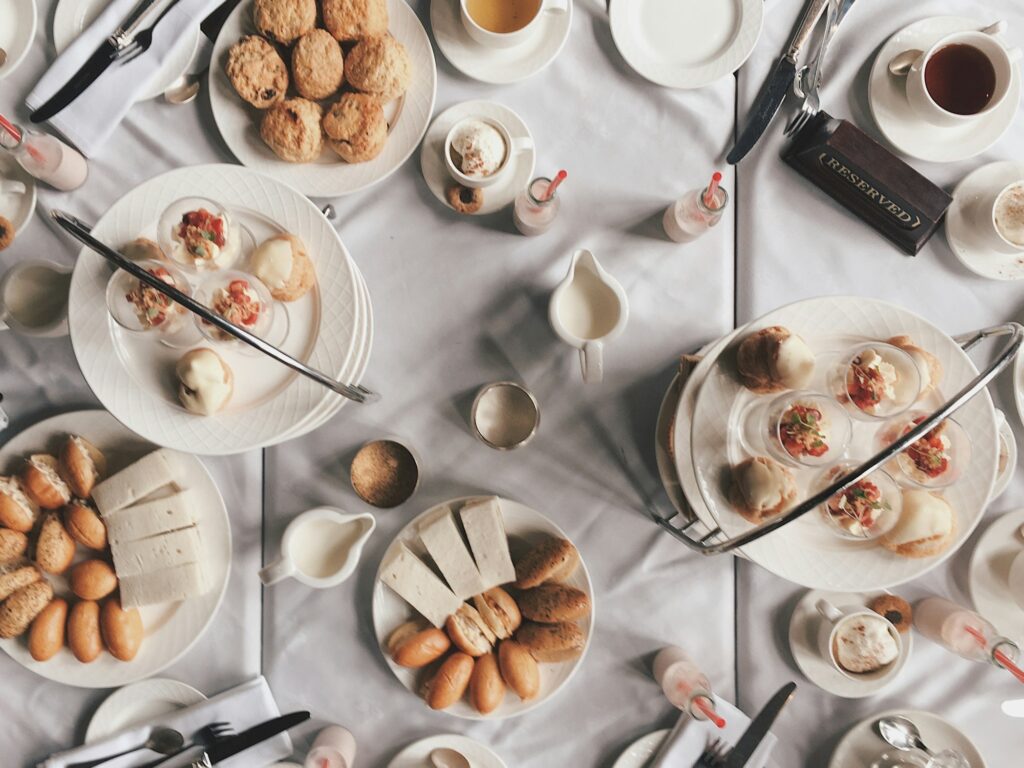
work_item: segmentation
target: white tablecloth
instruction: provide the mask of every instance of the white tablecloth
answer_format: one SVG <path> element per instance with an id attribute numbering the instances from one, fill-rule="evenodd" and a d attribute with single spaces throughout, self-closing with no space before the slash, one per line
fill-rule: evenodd
<path id="1" fill-rule="evenodd" d="M 891 696 L 857 705 L 831 698 L 802 679 L 785 648 L 784 629 L 797 589 L 753 567 L 694 555 L 656 531 L 640 512 L 644 498 L 667 507 L 654 469 L 653 434 L 658 405 L 675 369 L 675 356 L 782 302 L 809 295 L 853 290 L 897 299 L 960 330 L 1012 316 L 1017 309 L 1010 290 L 966 276 L 939 238 L 915 260 L 904 258 L 814 193 L 779 162 L 774 136 L 742 165 L 736 214 L 696 244 L 679 248 L 661 237 L 660 214 L 671 198 L 703 183 L 728 146 L 737 104 L 746 105 L 797 12 L 798 0 L 768 3 L 765 34 L 745 75 L 690 93 L 667 91 L 639 79 L 616 52 L 600 0 L 579 0 L 570 42 L 549 71 L 516 85 L 495 88 L 459 76 L 438 51 L 438 110 L 469 98 L 495 98 L 516 110 L 529 122 L 538 146 L 538 173 L 568 168 L 561 218 L 550 234 L 533 240 L 514 235 L 508 213 L 467 221 L 445 211 L 427 191 L 415 158 L 382 186 L 336 204 L 339 232 L 365 275 L 373 299 L 376 339 L 366 382 L 386 395 L 374 408 L 349 408 L 307 438 L 265 452 L 209 461 L 232 512 L 236 563 L 224 606 L 203 642 L 168 674 L 212 694 L 262 671 L 283 710 L 310 708 L 317 720 L 344 723 L 360 740 L 359 765 L 380 768 L 407 742 L 438 732 L 463 732 L 491 744 L 511 767 L 608 766 L 630 741 L 675 719 L 647 672 L 652 652 L 669 642 L 687 646 L 721 694 L 751 709 L 789 678 L 800 682 L 800 699 L 778 725 L 782 766 L 822 766 L 833 740 L 859 715 L 899 702 L 956 718 L 997 766 L 1019 753 L 1020 735 L 994 715 L 999 700 L 1018 693 L 995 672 L 949 663 L 939 651 L 921 650 Z M 593 645 L 580 673 L 556 700 L 526 717 L 498 723 L 472 723 L 429 711 L 396 683 L 374 644 L 369 601 L 377 564 L 390 538 L 415 514 L 439 500 L 492 491 L 524 502 L 552 516 L 578 543 L 596 584 L 597 622 Z M 347 461 L 364 440 L 390 433 L 410 439 L 424 458 L 424 481 L 417 495 L 401 509 L 377 513 L 378 527 L 352 580 L 322 593 L 288 582 L 262 592 L 255 574 L 260 562 L 276 558 L 280 533 L 294 513 L 326 503 L 354 511 L 366 509 L 347 485 Z M 207 99 L 183 108 L 155 102 L 138 105 L 91 167 L 88 184 L 72 194 L 42 192 L 39 213 L 61 206 L 94 220 L 127 189 L 161 171 L 186 164 L 233 161 L 215 130 Z M 567 267 L 570 251 L 589 246 L 625 286 L 631 303 L 630 327 L 608 350 L 605 384 L 584 389 L 575 353 L 555 339 L 546 322 L 547 296 Z M 103 692 L 75 690 L 42 681 L 3 657 L 0 662 L 5 702 L 0 727 L 5 756 L 21 766 L 79 738 Z M 41 341 L 0 335 L 0 391 L 18 429 L 56 408 L 95 403 L 78 372 L 67 340 Z M 464 416 L 477 386 L 500 378 L 519 378 L 537 393 L 543 414 L 541 431 L 530 447 L 508 454 L 488 450 L 470 436 Z M 836 44 L 826 103 L 837 103 L 882 37 L 926 11 L 861 0 Z M 43 0 L 37 44 L 22 67 L 0 86 L 0 113 L 25 118 L 19 104 L 53 55 L 49 29 L 55 3 Z M 2 268 L 31 255 L 72 262 L 76 250 L 39 215 L 0 260 Z M 904 269 L 918 287 L 867 284 L 860 269 L 874 262 L 888 270 Z M 966 553 L 921 588 L 959 589 Z M 957 704 L 965 680 L 981 674 L 993 694 Z M 923 170 L 951 183 L 969 164 Z M 1020 126 L 990 156 L 1010 157 Z M 1000 12 L 1024 18 L 1011 0 L 1003 0 Z M 965 302 L 962 319 L 951 317 L 950 301 Z M 416 2 L 417 10 L 429 30 L 428 2 Z M 307 744 L 315 724 L 299 732 L 299 748 Z M 727 171 L 724 183 L 733 194 L 736 180 Z M 863 107 L 852 113 L 865 126 Z M 1013 491 L 998 506 L 1012 506 Z"/>

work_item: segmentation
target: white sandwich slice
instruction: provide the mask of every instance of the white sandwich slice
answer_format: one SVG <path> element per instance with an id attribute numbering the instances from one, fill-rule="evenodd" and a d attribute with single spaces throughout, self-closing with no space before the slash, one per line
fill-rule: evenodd
<path id="1" fill-rule="evenodd" d="M 175 602 L 200 596 L 209 589 L 200 563 L 189 563 L 165 569 L 119 579 L 121 602 L 124 608 L 136 608 L 168 602 Z"/>
<path id="2" fill-rule="evenodd" d="M 395 554 L 384 563 L 381 570 L 381 580 L 437 628 L 443 626 L 448 617 L 456 612 L 463 603 L 403 542 Z"/>
<path id="3" fill-rule="evenodd" d="M 482 582 L 482 592 L 503 584 L 515 581 L 516 576 L 499 503 L 496 497 L 470 501 L 459 512 Z"/>
<path id="4" fill-rule="evenodd" d="M 119 510 L 105 519 L 107 529 L 108 539 L 112 545 L 136 541 L 172 531 L 187 528 L 197 523 L 199 518 L 196 507 L 196 497 L 190 489 L 157 500 L 146 502 Z"/>
<path id="5" fill-rule="evenodd" d="M 201 557 L 201 545 L 197 527 L 192 527 L 136 541 L 112 545 L 111 549 L 116 573 L 119 578 L 149 573 L 200 561 Z"/>
<path id="6" fill-rule="evenodd" d="M 160 449 L 149 454 L 120 472 L 98 484 L 93 490 L 92 498 L 101 514 L 105 517 L 141 501 L 163 487 L 173 484 L 176 480 L 173 453 L 165 449 Z"/>
<path id="7" fill-rule="evenodd" d="M 450 508 L 445 507 L 419 527 L 420 538 L 427 550 L 454 594 L 462 601 L 486 591 L 478 569 L 457 527 Z"/>

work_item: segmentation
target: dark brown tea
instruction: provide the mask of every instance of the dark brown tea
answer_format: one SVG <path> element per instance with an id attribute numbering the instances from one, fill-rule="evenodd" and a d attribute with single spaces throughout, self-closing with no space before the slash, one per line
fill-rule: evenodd
<path id="1" fill-rule="evenodd" d="M 983 110 L 992 98 L 996 83 L 996 74 L 993 64 L 985 53 L 973 46 L 961 43 L 954 43 L 942 47 L 931 56 L 926 65 L 924 75 L 926 88 L 932 99 L 944 110 L 958 115 L 973 115 Z"/>

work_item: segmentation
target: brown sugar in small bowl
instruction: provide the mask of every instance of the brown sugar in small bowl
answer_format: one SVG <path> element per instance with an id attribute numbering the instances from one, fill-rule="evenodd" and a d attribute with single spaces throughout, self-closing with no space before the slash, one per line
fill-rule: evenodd
<path id="1" fill-rule="evenodd" d="M 366 503 L 379 508 L 391 508 L 399 506 L 410 498 L 418 488 L 420 477 L 419 461 L 413 450 L 401 442 L 393 439 L 377 439 L 365 443 L 353 458 L 350 470 L 351 483 L 356 494 Z"/>

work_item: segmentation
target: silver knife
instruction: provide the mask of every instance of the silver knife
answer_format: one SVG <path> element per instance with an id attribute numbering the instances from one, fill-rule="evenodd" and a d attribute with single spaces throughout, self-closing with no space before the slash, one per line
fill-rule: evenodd
<path id="1" fill-rule="evenodd" d="M 758 141 L 780 108 L 793 82 L 796 72 L 796 63 L 798 56 L 827 5 L 829 0 L 808 0 L 800 21 L 781 56 L 777 61 L 756 99 L 747 117 L 747 122 L 736 143 L 727 156 L 727 163 L 732 164 L 738 163 Z"/>
<path id="2" fill-rule="evenodd" d="M 743 768 L 747 763 L 770 729 L 779 713 L 791 698 L 796 688 L 795 682 L 791 682 L 781 688 L 776 693 L 752 721 L 735 746 L 729 753 L 724 768 Z"/>

